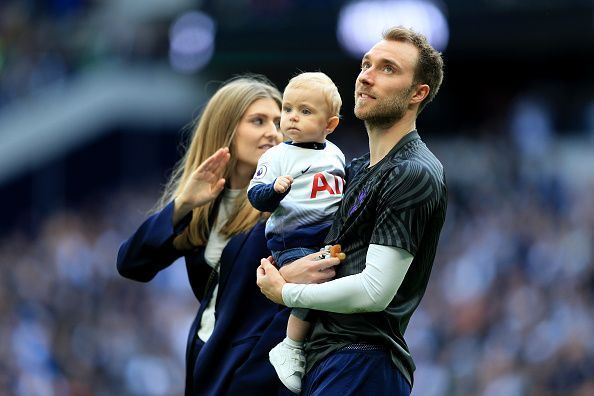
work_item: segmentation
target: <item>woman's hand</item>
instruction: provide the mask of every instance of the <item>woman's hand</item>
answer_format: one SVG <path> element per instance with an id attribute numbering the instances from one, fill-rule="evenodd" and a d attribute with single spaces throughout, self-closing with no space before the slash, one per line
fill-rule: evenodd
<path id="1" fill-rule="evenodd" d="M 173 222 L 176 224 L 193 209 L 201 206 L 215 199 L 223 189 L 225 184 L 225 179 L 221 177 L 230 158 L 229 149 L 225 147 L 218 150 L 193 171 L 180 194 L 175 198 Z"/>

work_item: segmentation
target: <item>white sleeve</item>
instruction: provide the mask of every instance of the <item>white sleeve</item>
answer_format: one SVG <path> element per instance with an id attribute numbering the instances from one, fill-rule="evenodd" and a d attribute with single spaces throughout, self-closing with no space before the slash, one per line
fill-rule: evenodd
<path id="1" fill-rule="evenodd" d="M 366 258 L 366 267 L 361 273 L 344 277 L 320 284 L 296 284 L 288 283 L 283 286 L 282 297 L 285 304 L 290 307 L 308 308 L 338 313 L 375 312 L 383 311 L 395 296 L 413 260 L 413 256 L 406 250 L 394 247 L 370 244 Z"/>

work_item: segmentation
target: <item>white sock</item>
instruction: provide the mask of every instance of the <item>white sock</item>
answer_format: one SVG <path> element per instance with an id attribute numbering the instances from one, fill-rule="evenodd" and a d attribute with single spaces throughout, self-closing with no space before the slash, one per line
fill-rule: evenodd
<path id="1" fill-rule="evenodd" d="M 287 336 L 282 342 L 292 348 L 297 349 L 302 349 L 303 347 L 304 342 L 302 341 L 295 341 L 291 339 Z"/>

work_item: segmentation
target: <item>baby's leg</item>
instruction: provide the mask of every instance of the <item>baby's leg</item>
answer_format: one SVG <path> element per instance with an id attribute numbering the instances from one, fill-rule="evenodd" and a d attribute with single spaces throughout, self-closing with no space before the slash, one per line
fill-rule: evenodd
<path id="1" fill-rule="evenodd" d="M 310 327 L 310 323 L 299 318 L 291 314 L 289 317 L 287 329 L 287 337 L 291 340 L 298 343 L 302 344 L 306 337 L 309 331 Z"/>

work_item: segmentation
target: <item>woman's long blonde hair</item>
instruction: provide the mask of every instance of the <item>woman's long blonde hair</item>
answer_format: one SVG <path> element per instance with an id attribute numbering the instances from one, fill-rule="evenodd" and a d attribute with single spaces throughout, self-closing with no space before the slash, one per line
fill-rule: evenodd
<path id="1" fill-rule="evenodd" d="M 208 102 L 192 133 L 189 147 L 171 175 L 157 207 L 162 208 L 174 199 L 181 193 L 191 174 L 201 163 L 221 147 L 229 147 L 231 158 L 223 176 L 228 182 L 232 171 L 236 166 L 237 160 L 233 142 L 237 127 L 248 107 L 256 100 L 270 98 L 276 102 L 280 110 L 282 101 L 280 92 L 265 77 L 257 75 L 235 77 L 223 84 Z M 208 239 L 213 218 L 213 210 L 220 200 L 218 199 L 203 206 L 193 209 L 192 220 L 186 229 L 174 239 L 174 248 L 181 250 L 191 249 L 205 244 Z M 262 213 L 253 208 L 247 199 L 245 190 L 237 199 L 235 207 L 231 212 L 228 220 L 221 230 L 222 234 L 228 237 L 250 230 L 262 217 Z"/>

